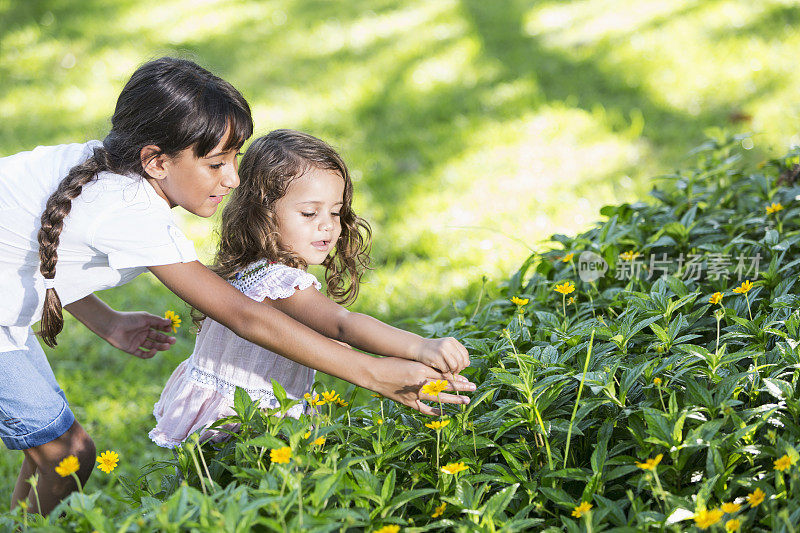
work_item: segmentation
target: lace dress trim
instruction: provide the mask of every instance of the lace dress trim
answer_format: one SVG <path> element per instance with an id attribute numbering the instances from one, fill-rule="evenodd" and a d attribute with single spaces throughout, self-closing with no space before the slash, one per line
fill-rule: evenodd
<path id="1" fill-rule="evenodd" d="M 228 381 L 213 373 L 201 369 L 195 366 L 189 360 L 189 379 L 206 388 L 213 389 L 232 401 L 235 395 L 236 385 Z M 259 400 L 261 408 L 273 408 L 279 405 L 278 401 L 272 389 L 239 387 L 244 389 L 250 396 L 254 400 Z"/>
<path id="2" fill-rule="evenodd" d="M 236 288 L 251 298 L 259 301 L 268 298 L 273 300 L 289 298 L 298 290 L 303 290 L 313 285 L 317 290 L 321 290 L 321 284 L 314 275 L 302 270 L 262 259 L 253 263 L 244 271 L 239 273 L 230 283 Z"/>

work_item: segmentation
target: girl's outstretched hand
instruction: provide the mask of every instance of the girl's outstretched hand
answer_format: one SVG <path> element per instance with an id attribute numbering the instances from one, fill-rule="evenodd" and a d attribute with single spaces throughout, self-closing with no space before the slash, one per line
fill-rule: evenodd
<path id="1" fill-rule="evenodd" d="M 169 332 L 172 328 L 172 321 L 144 312 L 117 312 L 107 334 L 102 337 L 116 348 L 140 358 L 145 359 L 153 357 L 157 352 L 169 349 L 175 342 L 175 338 L 162 333 L 162 331 Z"/>
<path id="2" fill-rule="evenodd" d="M 452 379 L 452 375 L 459 374 L 462 370 L 470 365 L 470 361 L 468 351 L 459 341 L 452 337 L 445 338 L 423 339 L 417 350 L 417 356 L 413 359 L 429 366 L 451 375 L 448 379 Z"/>
<path id="3" fill-rule="evenodd" d="M 386 357 L 375 360 L 375 370 L 373 374 L 374 386 L 373 390 L 390 399 L 419 411 L 427 415 L 439 415 L 440 411 L 423 402 L 430 401 L 437 401 L 442 403 L 461 404 L 466 404 L 470 401 L 468 397 L 441 392 L 438 397 L 423 393 L 421 389 L 427 382 L 439 380 L 447 380 L 448 384 L 445 390 L 464 392 L 475 392 L 476 386 L 463 376 L 454 376 L 450 373 L 444 374 L 422 363 L 393 357 Z"/>

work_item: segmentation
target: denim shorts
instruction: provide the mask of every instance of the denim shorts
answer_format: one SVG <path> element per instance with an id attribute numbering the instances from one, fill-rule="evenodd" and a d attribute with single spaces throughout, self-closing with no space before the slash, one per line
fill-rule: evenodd
<path id="1" fill-rule="evenodd" d="M 45 355 L 36 337 L 31 334 L 27 340 L 25 349 L 13 351 L 0 352 L 0 438 L 7 447 L 14 450 L 31 448 L 51 442 L 62 435 L 71 427 L 75 420 L 64 393 L 59 386 Z"/>

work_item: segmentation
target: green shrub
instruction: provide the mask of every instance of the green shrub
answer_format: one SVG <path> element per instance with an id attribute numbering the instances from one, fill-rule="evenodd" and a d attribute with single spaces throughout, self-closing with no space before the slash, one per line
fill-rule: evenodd
<path id="1" fill-rule="evenodd" d="M 319 414 L 299 420 L 278 418 L 260 410 L 238 390 L 235 417 L 221 422 L 241 425 L 225 444 L 185 444 L 170 463 L 149 465 L 139 480 L 122 480 L 129 497 L 129 512 L 107 518 L 101 511 L 111 494 L 73 494 L 51 517 L 28 522 L 80 531 L 248 531 L 307 531 L 376 530 L 396 524 L 405 531 L 447 530 L 460 531 L 683 531 L 693 527 L 792 532 L 800 521 L 800 405 L 797 384 L 800 371 L 800 300 L 795 285 L 800 275 L 800 261 L 793 252 L 800 237 L 800 207 L 796 207 L 798 152 L 770 161 L 754 172 L 745 172 L 733 147 L 742 139 L 719 137 L 697 148 L 698 166 L 667 177 L 666 186 L 652 190 L 653 202 L 604 207 L 606 221 L 575 237 L 553 236 L 557 249 L 531 256 L 512 277 L 473 302 L 457 302 L 454 316 L 434 315 L 420 324 L 429 335 L 455 335 L 469 348 L 473 364 L 465 373 L 480 386 L 467 407 L 445 406 L 447 425 L 438 430 L 426 427 L 432 420 L 380 398 L 354 406 L 355 390 L 343 393 L 344 400 L 319 407 Z M 592 252 L 609 270 L 595 281 L 586 281 L 582 252 Z M 287 463 L 270 461 L 272 450 L 292 449 Z M 463 472 L 444 473 L 442 466 L 463 462 Z M 1 519 L 6 525 L 23 522 L 22 512 Z M 160 488 L 150 486 L 154 475 L 161 475 Z"/>

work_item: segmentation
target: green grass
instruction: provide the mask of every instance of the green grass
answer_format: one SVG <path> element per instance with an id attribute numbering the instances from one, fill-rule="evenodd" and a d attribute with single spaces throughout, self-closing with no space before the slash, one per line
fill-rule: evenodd
<path id="1" fill-rule="evenodd" d="M 685 152 L 702 140 L 704 129 L 717 126 L 754 131 L 757 148 L 748 152 L 752 161 L 799 143 L 796 62 L 800 8 L 789 1 L 495 1 L 205 1 L 0 1 L 0 156 L 46 144 L 103 137 L 119 90 L 138 63 L 166 53 L 191 57 L 235 84 L 252 104 L 258 134 L 279 127 L 302 128 L 339 147 L 356 179 L 356 208 L 374 226 L 374 267 L 354 307 L 391 321 L 424 316 L 479 288 L 483 274 L 500 281 L 552 232 L 573 233 L 590 224 L 602 204 L 642 197 L 650 185 L 646 178 L 685 165 Z M 73 324 L 50 360 L 77 414 L 101 447 L 120 450 L 128 474 L 160 451 L 147 443 L 150 409 L 171 369 L 192 350 L 186 331 L 179 346 L 154 361 L 133 360 L 103 345 Z M 104 295 L 114 306 L 162 313 L 178 301 L 146 278 Z M 186 217 L 184 227 L 207 259 L 213 251 L 212 221 Z M 0 452 L 0 492 L 7 494 L 22 454 Z M 751 121 L 731 122 L 745 114 Z"/>

